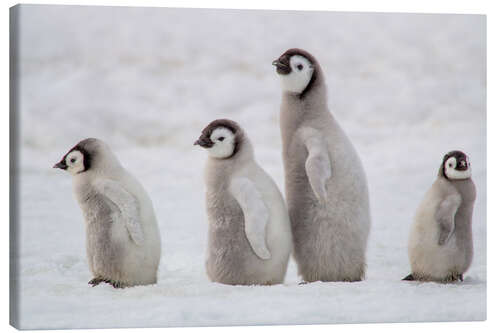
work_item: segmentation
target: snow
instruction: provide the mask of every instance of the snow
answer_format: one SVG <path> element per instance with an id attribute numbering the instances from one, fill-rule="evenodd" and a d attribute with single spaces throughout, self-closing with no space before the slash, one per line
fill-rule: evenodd
<path id="1" fill-rule="evenodd" d="M 19 265 L 18 326 L 24 329 L 334 323 L 449 321 L 486 320 L 486 16 L 473 15 L 440 15 L 161 9 L 157 8 L 30 6 L 21 6 L 20 55 L 20 162 L 18 252 L 14 255 Z M 203 127 L 213 119 L 224 117 L 240 122 L 253 141 L 258 161 L 283 190 L 283 176 L 279 127 L 280 84 L 270 63 L 289 47 L 302 47 L 318 57 L 329 84 L 330 109 L 354 142 L 364 164 L 369 183 L 373 224 L 368 247 L 367 280 L 357 283 L 316 283 L 301 285 L 292 259 L 283 286 L 227 286 L 209 282 L 204 271 L 204 258 L 207 227 L 204 206 L 203 166 L 207 153 L 192 145 Z M 158 284 L 114 291 L 108 284 L 92 288 L 86 284 L 91 277 L 86 263 L 83 220 L 73 196 L 70 176 L 51 168 L 73 144 L 86 137 L 98 137 L 108 142 L 127 169 L 138 178 L 150 194 L 156 210 L 163 242 Z M 401 282 L 410 271 L 406 249 L 409 230 L 416 207 L 435 178 L 443 154 L 457 148 L 469 154 L 477 190 L 473 224 L 475 257 L 463 283 L 449 284 Z"/>

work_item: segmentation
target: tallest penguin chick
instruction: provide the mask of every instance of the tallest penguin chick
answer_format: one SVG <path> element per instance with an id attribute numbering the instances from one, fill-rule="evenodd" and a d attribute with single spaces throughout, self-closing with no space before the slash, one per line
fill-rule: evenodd
<path id="1" fill-rule="evenodd" d="M 273 62 L 281 79 L 282 87 L 282 100 L 280 116 L 280 124 L 282 137 L 286 195 L 294 240 L 294 256 L 297 262 L 299 273 L 305 281 L 358 281 L 363 279 L 365 274 L 365 254 L 370 226 L 369 197 L 364 170 L 353 145 L 329 111 L 327 104 L 327 93 L 323 75 L 320 65 L 312 55 L 302 49 L 290 49 Z"/>

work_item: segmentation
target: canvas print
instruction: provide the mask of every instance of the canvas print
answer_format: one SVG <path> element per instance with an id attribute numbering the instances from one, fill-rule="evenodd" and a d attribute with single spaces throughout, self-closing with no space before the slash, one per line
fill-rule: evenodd
<path id="1" fill-rule="evenodd" d="M 480 15 L 377 13 L 32 5 L 17 5 L 10 10 L 11 96 L 11 277 L 10 324 L 21 329 L 102 328 L 451 321 L 486 320 L 486 16 Z"/>

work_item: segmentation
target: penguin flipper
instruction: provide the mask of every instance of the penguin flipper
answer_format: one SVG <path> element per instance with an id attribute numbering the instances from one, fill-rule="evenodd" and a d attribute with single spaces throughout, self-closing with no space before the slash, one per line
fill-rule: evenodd
<path id="1" fill-rule="evenodd" d="M 413 275 L 411 274 L 408 275 L 401 280 L 405 281 L 414 281 L 415 279 Z"/>
<path id="2" fill-rule="evenodd" d="M 320 202 L 326 202 L 327 198 L 326 183 L 332 174 L 332 167 L 330 158 L 328 152 L 328 150 L 318 131 L 311 128 L 309 128 L 302 131 L 302 137 L 308 152 L 308 156 L 305 163 L 305 167 L 309 182 L 313 191 Z"/>
<path id="3" fill-rule="evenodd" d="M 266 243 L 266 229 L 269 219 L 269 213 L 260 193 L 252 181 L 247 178 L 240 177 L 232 180 L 230 187 L 230 191 L 237 201 L 244 213 L 245 233 L 248 240 L 255 254 L 262 259 L 266 260 L 272 258 Z"/>
<path id="4" fill-rule="evenodd" d="M 439 229 L 438 244 L 443 246 L 447 241 L 450 235 L 453 231 L 455 226 L 454 223 L 454 217 L 460 205 L 461 201 L 460 195 L 456 194 L 452 194 L 445 197 L 443 201 L 439 204 L 438 208 L 435 213 L 435 218 L 438 224 Z"/>
<path id="5" fill-rule="evenodd" d="M 140 214 L 139 203 L 136 198 L 121 186 L 118 182 L 111 180 L 101 180 L 95 185 L 100 193 L 115 204 L 118 208 L 121 217 L 124 219 L 126 228 L 132 241 L 138 245 L 142 245 L 144 238 L 140 218 Z"/>

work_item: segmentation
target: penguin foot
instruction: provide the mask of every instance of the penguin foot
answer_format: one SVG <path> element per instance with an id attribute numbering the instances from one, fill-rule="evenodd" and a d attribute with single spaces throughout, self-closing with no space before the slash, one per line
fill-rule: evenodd
<path id="1" fill-rule="evenodd" d="M 454 282 L 458 281 L 463 282 L 463 274 L 459 274 L 455 273 L 456 274 L 453 274 L 449 277 L 447 281 L 450 282 Z"/>
<path id="2" fill-rule="evenodd" d="M 305 285 L 309 283 L 310 282 L 304 281 L 303 281 L 298 284 L 300 285 Z"/>
<path id="3" fill-rule="evenodd" d="M 97 286 L 98 285 L 103 282 L 107 282 L 107 281 L 101 278 L 94 278 L 92 279 L 87 283 L 93 287 Z"/>
<path id="4" fill-rule="evenodd" d="M 359 282 L 363 280 L 361 278 L 357 278 L 355 279 L 343 279 L 342 282 L 351 282 L 349 283 L 355 282 Z"/>
<path id="5" fill-rule="evenodd" d="M 116 289 L 122 289 L 126 287 L 125 283 L 119 281 L 107 280 L 106 282 L 108 283 Z"/>
<path id="6" fill-rule="evenodd" d="M 413 275 L 411 274 L 408 275 L 401 280 L 405 281 L 414 281 L 415 279 Z"/>

